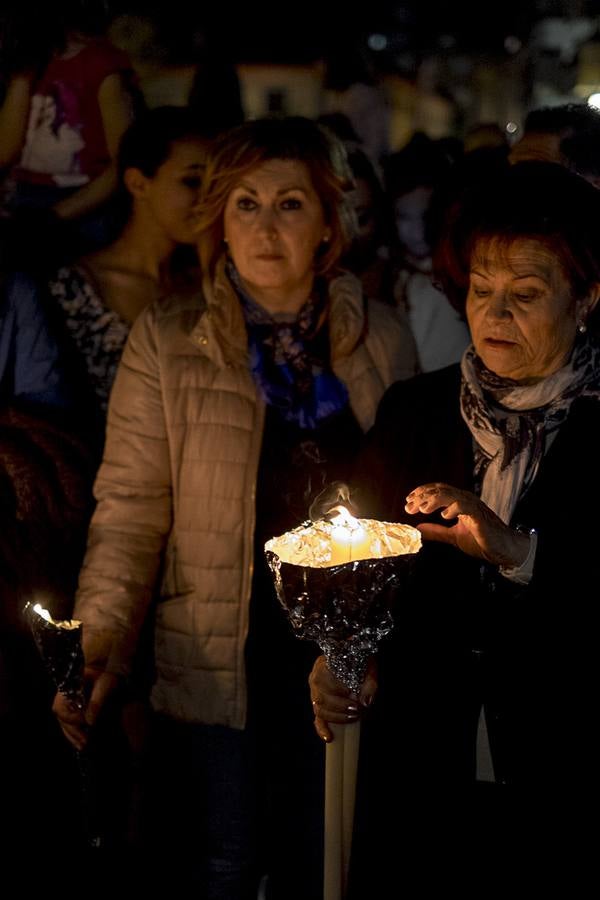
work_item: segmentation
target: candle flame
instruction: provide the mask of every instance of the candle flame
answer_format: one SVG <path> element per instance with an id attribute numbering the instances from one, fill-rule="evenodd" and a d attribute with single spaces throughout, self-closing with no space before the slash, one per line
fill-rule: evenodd
<path id="1" fill-rule="evenodd" d="M 336 515 L 330 518 L 330 523 L 336 527 L 345 527 L 351 530 L 361 528 L 359 520 L 354 517 L 345 506 L 337 505 L 329 512 L 331 513 L 335 511 Z"/>
<path id="2" fill-rule="evenodd" d="M 358 559 L 370 558 L 374 555 L 371 548 L 371 540 L 361 522 L 353 516 L 346 507 L 339 505 L 330 511 L 337 514 L 330 517 L 331 533 L 331 563 L 340 564 Z"/>
<path id="3" fill-rule="evenodd" d="M 50 624 L 60 629 L 69 630 L 75 630 L 81 627 L 82 623 L 78 620 L 56 620 L 51 616 L 50 612 L 39 603 L 34 603 L 31 610 L 34 612 Z"/>
<path id="4" fill-rule="evenodd" d="M 53 621 L 51 616 L 48 610 L 44 608 L 37 602 L 33 607 L 33 611 L 39 615 L 47 621 L 51 623 Z"/>

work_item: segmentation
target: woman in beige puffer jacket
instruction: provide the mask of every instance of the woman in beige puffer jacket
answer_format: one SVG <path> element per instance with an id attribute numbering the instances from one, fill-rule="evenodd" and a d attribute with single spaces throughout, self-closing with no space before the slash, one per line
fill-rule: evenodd
<path id="1" fill-rule="evenodd" d="M 153 606 L 156 675 L 150 700 L 157 715 L 161 764 L 171 780 L 180 776 L 179 791 L 171 784 L 165 793 L 197 810 L 192 855 L 182 848 L 187 835 L 170 826 L 161 846 L 165 870 L 172 874 L 176 857 L 182 885 L 196 885 L 208 895 L 233 900 L 255 894 L 257 814 L 248 796 L 264 787 L 260 768 L 248 760 L 263 759 L 277 732 L 287 734 L 279 754 L 296 782 L 312 726 L 303 717 L 310 663 L 287 627 L 264 568 L 262 546 L 266 538 L 306 519 L 311 500 L 327 481 L 346 474 L 362 434 L 372 425 L 380 397 L 391 382 L 415 374 L 415 349 L 406 323 L 381 304 L 364 301 L 358 280 L 335 267 L 351 230 L 344 163 L 338 145 L 313 123 L 303 119 L 251 121 L 218 139 L 209 157 L 200 206 L 200 254 L 204 276 L 202 292 L 179 293 L 145 310 L 133 327 L 111 396 L 105 454 L 95 487 L 97 501 L 74 612 L 84 623 L 86 663 L 93 685 L 85 722 L 58 697 L 54 705 L 65 733 L 76 746 L 84 746 L 88 729 L 116 682 L 130 672 L 142 624 Z M 290 727 L 269 725 L 262 703 L 274 664 L 282 673 L 277 685 Z M 267 863 L 276 897 L 309 896 L 298 878 L 277 889 L 277 863 Z M 285 847 L 298 853 L 296 832 L 274 854 L 285 871 Z M 281 793 L 291 822 L 300 821 L 301 809 L 290 811 L 289 784 Z M 189 770 L 183 760 L 191 745 L 196 749 Z M 281 818 L 273 833 L 288 834 Z M 310 882 L 320 883 L 319 873 L 311 870 Z"/>

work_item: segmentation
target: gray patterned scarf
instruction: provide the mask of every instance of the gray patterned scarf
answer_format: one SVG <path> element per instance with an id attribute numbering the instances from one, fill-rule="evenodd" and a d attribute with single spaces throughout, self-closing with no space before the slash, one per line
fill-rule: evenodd
<path id="1" fill-rule="evenodd" d="M 577 339 L 571 358 L 564 367 L 535 384 L 524 386 L 513 380 L 500 377 L 485 367 L 472 346 L 465 351 L 461 363 L 461 413 L 472 434 L 475 444 L 475 475 L 482 478 L 481 498 L 505 523 L 509 523 L 518 499 L 525 493 L 536 477 L 543 456 L 569 412 L 572 401 L 578 397 L 589 396 L 600 398 L 600 345 L 587 338 Z"/>

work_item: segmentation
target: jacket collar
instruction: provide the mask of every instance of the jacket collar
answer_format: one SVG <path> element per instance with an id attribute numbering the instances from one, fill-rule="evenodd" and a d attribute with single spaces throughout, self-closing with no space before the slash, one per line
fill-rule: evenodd
<path id="1" fill-rule="evenodd" d="M 206 305 L 190 334 L 192 341 L 203 349 L 204 353 L 218 365 L 247 364 L 247 332 L 240 302 L 225 270 L 227 257 L 222 256 L 217 265 L 214 281 L 205 275 L 203 282 L 203 292 Z M 353 274 L 345 272 L 329 281 L 329 335 L 332 364 L 351 354 L 361 340 L 365 327 L 365 306 L 360 283 Z"/>

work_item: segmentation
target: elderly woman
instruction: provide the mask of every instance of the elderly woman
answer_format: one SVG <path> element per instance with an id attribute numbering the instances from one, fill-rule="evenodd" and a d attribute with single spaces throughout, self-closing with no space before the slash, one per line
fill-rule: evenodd
<path id="1" fill-rule="evenodd" d="M 445 287 L 464 299 L 473 342 L 459 364 L 388 389 L 358 468 L 355 499 L 363 513 L 394 521 L 414 516 L 426 542 L 416 561 L 413 584 L 398 600 L 395 632 L 358 696 L 349 695 L 318 658 L 310 680 L 318 734 L 325 740 L 332 738 L 327 723 L 353 720 L 374 701 L 364 721 L 363 799 L 357 824 L 356 873 L 366 875 L 374 894 L 373 871 L 385 882 L 391 877 L 389 848 L 406 838 L 432 862 L 443 848 L 466 849 L 472 864 L 478 837 L 507 864 L 510 844 L 540 828 L 559 844 L 581 819 L 577 804 L 590 793 L 597 760 L 595 715 L 597 674 L 596 630 L 592 618 L 600 575 L 595 520 L 600 499 L 600 350 L 589 334 L 600 292 L 600 194 L 583 180 L 553 164 L 522 163 L 477 198 L 467 198 L 450 229 L 446 246 Z M 382 808 L 377 798 L 396 811 L 396 827 L 383 834 L 377 825 Z M 477 805 L 470 835 L 457 827 L 473 797 Z"/>
<path id="2" fill-rule="evenodd" d="M 155 677 L 151 699 L 156 715 L 154 786 L 164 787 L 156 828 L 163 843 L 155 856 L 171 886 L 198 887 L 200 896 L 231 899 L 256 896 L 256 846 L 262 836 L 252 795 L 272 828 L 265 843 L 273 897 L 314 897 L 304 877 L 318 883 L 318 829 L 306 813 L 312 803 L 320 807 L 318 778 L 321 744 L 314 736 L 306 680 L 315 656 L 293 636 L 277 603 L 262 551 L 265 539 L 305 520 L 312 499 L 330 479 L 344 477 L 363 432 L 373 424 L 378 402 L 389 384 L 414 373 L 415 353 L 408 329 L 385 306 L 365 302 L 356 278 L 336 268 L 351 235 L 346 166 L 338 146 L 311 121 L 299 119 L 250 121 L 218 139 L 209 154 L 200 203 L 199 250 L 204 276 L 202 290 L 169 297 L 143 311 L 133 326 L 111 396 L 105 454 L 95 487 L 97 503 L 74 614 L 84 622 L 86 664 L 92 686 L 84 721 L 57 695 L 55 707 L 66 735 L 79 748 L 116 680 L 128 676 L 140 631 L 155 595 Z M 277 888 L 275 866 L 288 863 L 289 884 Z M 272 805 L 280 812 L 277 821 L 270 819 Z"/>

